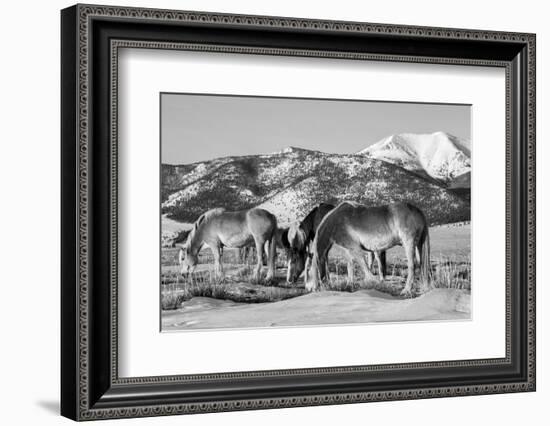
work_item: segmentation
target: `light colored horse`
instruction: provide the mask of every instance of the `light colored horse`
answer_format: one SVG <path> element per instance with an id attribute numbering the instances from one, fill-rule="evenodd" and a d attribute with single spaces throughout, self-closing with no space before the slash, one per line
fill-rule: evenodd
<path id="1" fill-rule="evenodd" d="M 288 239 L 290 247 L 289 253 L 289 261 L 287 271 L 287 283 L 295 283 L 305 269 L 305 282 L 309 280 L 308 273 L 310 268 L 313 255 L 313 243 L 317 229 L 322 220 L 335 206 L 328 203 L 321 203 L 311 210 L 301 223 L 293 223 L 288 231 Z M 386 258 L 385 251 L 366 251 L 366 259 L 369 269 L 372 269 L 373 261 L 375 257 L 377 261 L 380 279 L 383 280 L 386 266 Z M 348 280 L 354 280 L 349 276 L 353 274 L 353 258 L 348 256 Z M 328 273 L 328 262 L 324 269 Z"/>
<path id="2" fill-rule="evenodd" d="M 198 262 L 198 254 L 205 245 L 211 248 L 214 257 L 216 274 L 219 280 L 223 280 L 224 274 L 221 258 L 224 247 L 233 248 L 239 248 L 255 244 L 257 257 L 255 276 L 257 282 L 261 280 L 262 254 L 265 245 L 269 244 L 268 269 L 266 280 L 272 281 L 275 270 L 275 259 L 276 249 L 275 239 L 277 227 L 276 217 L 264 209 L 256 208 L 241 211 L 231 212 L 221 208 L 217 208 L 208 211 L 200 216 L 195 223 L 187 239 L 185 246 L 180 250 L 179 259 L 182 274 L 192 273 Z"/>
<path id="3" fill-rule="evenodd" d="M 350 257 L 354 258 L 362 265 L 366 280 L 374 279 L 364 255 L 367 250 L 376 254 L 386 250 L 396 245 L 404 246 L 408 267 L 408 273 L 405 286 L 401 294 L 407 296 L 411 296 L 412 285 L 414 280 L 415 258 L 420 265 L 420 274 L 423 281 L 427 284 L 429 280 L 430 270 L 430 249 L 429 230 L 426 218 L 422 211 L 414 205 L 407 203 L 397 203 L 376 207 L 368 207 L 354 202 L 343 202 L 325 216 L 319 226 L 313 244 L 313 255 L 311 273 L 306 285 L 306 290 L 313 291 L 318 289 L 319 283 L 326 275 L 326 263 L 329 250 L 335 244 L 347 251 Z M 353 267 L 347 270 L 353 279 Z"/>

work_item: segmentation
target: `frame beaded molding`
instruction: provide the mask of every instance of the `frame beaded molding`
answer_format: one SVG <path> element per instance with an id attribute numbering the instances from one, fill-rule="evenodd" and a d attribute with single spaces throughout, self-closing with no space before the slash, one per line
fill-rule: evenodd
<path id="1" fill-rule="evenodd" d="M 535 35 L 504 32 L 317 20 L 133 8 L 78 5 L 78 158 L 77 171 L 79 188 L 78 193 L 78 332 L 78 418 L 84 420 L 100 419 L 114 417 L 132 417 L 241 410 L 336 404 L 373 401 L 426 398 L 534 390 L 535 372 L 535 73 Z M 96 17 L 113 17 L 157 21 L 228 24 L 239 26 L 309 29 L 331 32 L 350 32 L 407 35 L 418 37 L 517 42 L 527 44 L 528 54 L 528 237 L 528 382 L 477 386 L 453 386 L 445 388 L 412 389 L 408 390 L 343 394 L 333 394 L 299 397 L 225 401 L 196 404 L 171 404 L 134 408 L 90 409 L 88 391 L 88 245 L 88 130 L 89 92 L 88 53 L 90 20 Z M 130 41 L 113 41 L 111 45 L 111 88 L 113 99 L 117 98 L 118 47 L 136 47 L 164 49 L 179 49 L 221 52 L 325 57 L 339 59 L 353 59 L 491 66 L 503 67 L 505 63 L 496 61 L 466 60 L 458 58 L 419 58 L 391 55 L 375 55 L 352 53 L 222 46 Z M 349 371 L 369 371 L 400 368 L 469 365 L 481 365 L 508 362 L 510 350 L 510 292 L 509 285 L 510 267 L 506 261 L 506 358 L 426 363 L 324 368 L 316 369 L 285 370 L 188 376 L 171 376 L 118 379 L 116 349 L 113 354 L 111 377 L 114 383 L 159 383 L 186 380 L 197 380 L 316 373 L 320 374 Z M 112 347 L 117 349 L 117 333 L 116 244 L 117 228 L 116 217 L 111 226 L 112 284 L 111 319 Z M 115 207 L 117 196 L 117 144 L 113 142 L 111 156 L 114 161 L 111 173 L 111 202 Z M 510 117 L 510 68 L 506 65 L 506 116 Z M 117 115 L 116 102 L 111 102 L 111 120 L 116 123 Z M 111 141 L 116 142 L 118 136 L 116 126 L 111 126 Z M 510 204 L 510 182 L 506 177 L 507 208 Z M 507 142 L 507 177 L 509 174 L 510 152 Z M 512 134 L 507 127 L 506 132 L 508 142 Z M 510 221 L 508 208 L 506 222 L 509 229 Z M 507 260 L 511 249 L 507 242 Z"/>

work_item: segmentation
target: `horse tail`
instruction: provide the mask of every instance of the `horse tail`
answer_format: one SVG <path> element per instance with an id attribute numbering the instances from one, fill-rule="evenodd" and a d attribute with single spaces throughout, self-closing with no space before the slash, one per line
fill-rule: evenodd
<path id="1" fill-rule="evenodd" d="M 308 280 L 305 284 L 307 290 L 314 291 L 318 289 L 320 281 L 324 278 L 325 260 L 321 258 L 323 251 L 325 236 L 324 228 L 319 225 L 314 238 L 310 245 L 311 251 L 310 269 L 309 274 L 306 270 L 306 276 L 308 276 Z"/>
<path id="2" fill-rule="evenodd" d="M 420 267 L 420 271 L 421 279 L 427 287 L 430 284 L 431 276 L 430 246 L 430 242 L 429 229 L 427 223 L 424 228 L 420 243 L 421 251 Z"/>
<path id="3" fill-rule="evenodd" d="M 271 220 L 272 224 L 271 229 L 271 234 L 265 245 L 264 243 L 264 249 L 262 255 L 265 253 L 267 266 L 268 267 L 267 278 L 266 278 L 268 282 L 274 279 L 275 273 L 276 250 L 278 234 L 278 229 L 277 220 L 275 216 L 269 213 Z"/>
<path id="4" fill-rule="evenodd" d="M 327 254 L 330 244 L 330 239 L 329 224 L 324 219 L 328 217 L 326 215 L 325 217 L 317 229 L 313 243 L 313 261 L 317 260 L 317 265 L 320 275 L 320 279 L 323 280 L 326 276 L 326 260 Z"/>

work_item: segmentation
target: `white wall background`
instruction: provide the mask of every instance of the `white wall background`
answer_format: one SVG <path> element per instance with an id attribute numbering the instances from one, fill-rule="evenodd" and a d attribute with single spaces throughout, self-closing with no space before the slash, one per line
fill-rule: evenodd
<path id="1" fill-rule="evenodd" d="M 3 424 L 65 424 L 69 421 L 58 416 L 59 392 L 59 136 L 59 9 L 73 4 L 67 1 L 53 0 L 46 2 L 31 1 L 11 2 L 2 6 L 0 85 L 1 124 L 0 129 L 0 194 L 2 202 L 0 212 L 0 316 L 1 320 L 0 383 L 1 416 Z M 269 0 L 261 2 L 250 0 L 151 0 L 113 1 L 104 0 L 103 4 L 120 4 L 136 6 L 363 21 L 420 25 L 533 32 L 537 33 L 538 183 L 538 390 L 534 393 L 292 409 L 149 419 L 119 420 L 120 424 L 168 424 L 209 425 L 221 423 L 230 425 L 313 424 L 362 424 L 457 425 L 474 424 L 483 421 L 501 425 L 511 425 L 527 423 L 544 424 L 548 415 L 545 409 L 550 397 L 549 337 L 550 333 L 550 292 L 547 287 L 549 276 L 545 261 L 550 254 L 550 244 L 544 239 L 550 236 L 550 226 L 543 219 L 549 217 L 550 203 L 547 188 L 550 183 L 550 171 L 544 160 L 550 158 L 549 127 L 545 119 L 550 113 L 548 82 L 550 71 L 550 34 L 544 2 L 534 0 L 514 1 L 505 0 L 445 2 L 428 0 L 371 2 L 342 0 L 330 1 Z"/>

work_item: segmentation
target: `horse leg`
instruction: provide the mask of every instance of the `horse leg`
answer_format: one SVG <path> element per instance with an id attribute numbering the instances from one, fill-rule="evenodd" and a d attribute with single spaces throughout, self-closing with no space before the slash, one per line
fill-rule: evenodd
<path id="1" fill-rule="evenodd" d="M 291 256 L 287 255 L 287 274 L 286 281 L 287 283 L 291 283 L 291 266 L 292 262 L 290 257 Z"/>
<path id="2" fill-rule="evenodd" d="M 310 253 L 306 254 L 306 259 L 304 271 L 304 282 L 307 283 L 309 279 L 309 270 L 311 266 L 311 258 L 309 254 Z"/>
<path id="3" fill-rule="evenodd" d="M 212 248 L 212 252 L 214 257 L 214 261 L 216 278 L 217 281 L 221 282 L 224 280 L 223 263 L 223 258 L 222 260 L 223 252 L 223 248 L 219 247 L 214 247 Z"/>
<path id="4" fill-rule="evenodd" d="M 373 256 L 374 258 L 374 254 L 372 251 L 368 251 L 365 256 L 365 260 L 369 269 L 372 271 L 372 269 L 374 261 Z"/>
<path id="5" fill-rule="evenodd" d="M 379 266 L 379 272 L 382 278 L 382 280 L 385 279 L 386 271 L 386 265 L 387 267 L 386 260 L 386 252 L 385 250 L 380 252 L 380 256 L 379 257 L 380 261 Z"/>
<path id="6" fill-rule="evenodd" d="M 384 272 L 385 268 L 381 259 L 381 257 L 384 257 L 384 264 L 385 262 L 385 252 L 375 251 L 374 254 L 374 258 L 375 256 L 378 266 L 379 281 L 383 281 L 385 278 L 385 274 Z"/>
<path id="7" fill-rule="evenodd" d="M 318 271 L 320 280 L 322 281 L 328 278 L 327 275 L 327 260 L 325 259 L 321 260 L 319 260 Z"/>
<path id="8" fill-rule="evenodd" d="M 269 254 L 268 256 L 269 250 L 269 241 L 265 241 L 264 246 L 263 244 L 262 258 L 262 262 L 264 266 L 268 266 L 269 260 Z"/>
<path id="9" fill-rule="evenodd" d="M 347 251 L 348 262 L 347 263 L 347 283 L 351 285 L 354 281 L 354 269 L 353 256 L 351 252 Z"/>
<path id="10" fill-rule="evenodd" d="M 319 286 L 319 272 L 320 274 L 318 264 L 325 261 L 319 259 L 315 254 L 311 260 L 311 270 L 309 275 L 306 279 L 305 283 L 305 287 L 306 291 L 312 292 L 317 290 Z"/>
<path id="11" fill-rule="evenodd" d="M 368 258 L 360 247 L 355 249 L 350 251 L 351 254 L 362 267 L 365 277 L 364 276 L 366 284 L 370 281 L 376 280 L 371 270 L 372 264 L 369 266 Z"/>
<path id="12" fill-rule="evenodd" d="M 267 258 L 268 270 L 266 279 L 268 283 L 269 282 L 273 281 L 275 273 L 276 251 L 276 240 L 274 234 L 271 239 L 268 241 L 267 246 L 270 248 L 267 254 Z"/>
<path id="13" fill-rule="evenodd" d="M 262 242 L 257 239 L 255 240 L 256 250 L 257 260 L 254 277 L 255 276 L 256 283 L 260 283 L 261 279 L 261 272 L 263 264 L 263 249 L 264 243 Z"/>
<path id="14" fill-rule="evenodd" d="M 329 246 L 320 254 L 313 251 L 313 255 L 310 259 L 311 265 L 309 277 L 305 280 L 305 289 L 308 291 L 317 291 L 319 288 L 319 281 L 323 280 L 328 272 L 328 254 L 330 250 L 331 246 Z"/>
<path id="15" fill-rule="evenodd" d="M 415 262 L 415 246 L 414 241 L 410 240 L 402 243 L 405 249 L 407 260 L 408 267 L 408 271 L 406 283 L 403 289 L 400 294 L 407 297 L 412 297 L 412 285 L 414 280 Z"/>
<path id="16" fill-rule="evenodd" d="M 323 257 L 319 257 L 314 253 L 310 260 L 311 266 L 308 277 L 305 282 L 305 289 L 308 291 L 315 291 L 319 290 L 319 282 L 323 280 L 323 274 L 326 267 L 327 262 L 326 257 L 328 253 Z"/>
<path id="17" fill-rule="evenodd" d="M 333 243 L 329 242 L 322 250 L 318 250 L 314 245 L 312 260 L 311 258 L 311 273 L 306 282 L 305 287 L 307 291 L 314 291 L 318 289 L 320 280 L 322 281 L 325 277 L 328 272 L 328 255 Z"/>

